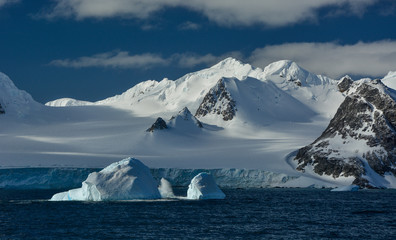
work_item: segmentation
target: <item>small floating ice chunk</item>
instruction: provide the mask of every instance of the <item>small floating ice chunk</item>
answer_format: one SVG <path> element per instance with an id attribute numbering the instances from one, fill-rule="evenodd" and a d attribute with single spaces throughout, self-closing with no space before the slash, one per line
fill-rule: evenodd
<path id="1" fill-rule="evenodd" d="M 349 191 L 354 192 L 352 191 L 357 191 L 359 190 L 359 186 L 355 185 L 349 185 L 347 186 L 337 187 L 337 188 L 330 190 L 333 192 L 345 191 Z"/>
<path id="2" fill-rule="evenodd" d="M 56 194 L 50 199 L 53 201 L 65 201 L 69 200 L 88 201 L 119 200 L 148 199 L 157 199 L 161 198 L 160 192 L 158 190 L 157 183 L 151 174 L 149 168 L 138 160 L 133 158 L 126 158 L 126 159 L 113 163 L 99 172 L 92 172 L 83 183 L 81 188 L 73 189 L 66 192 Z"/>
<path id="3" fill-rule="evenodd" d="M 200 173 L 192 179 L 190 184 L 189 185 L 187 193 L 187 199 L 224 199 L 225 195 L 217 185 L 212 175 L 202 172 L 204 173 Z"/>

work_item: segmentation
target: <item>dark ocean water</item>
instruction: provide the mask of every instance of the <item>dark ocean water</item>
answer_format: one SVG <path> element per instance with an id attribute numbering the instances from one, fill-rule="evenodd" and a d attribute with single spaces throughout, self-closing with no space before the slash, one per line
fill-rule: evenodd
<path id="1" fill-rule="evenodd" d="M 58 191 L 48 190 L 8 190 L 0 189 L 0 239 L 383 239 L 396 239 L 396 190 L 376 190 L 353 192 L 332 192 L 328 190 L 306 189 L 287 189 L 223 190 L 228 197 L 224 200 L 189 201 L 185 200 L 114 202 L 49 202 L 45 201 Z M 186 189 L 178 189 L 174 191 L 181 195 L 185 194 Z"/>

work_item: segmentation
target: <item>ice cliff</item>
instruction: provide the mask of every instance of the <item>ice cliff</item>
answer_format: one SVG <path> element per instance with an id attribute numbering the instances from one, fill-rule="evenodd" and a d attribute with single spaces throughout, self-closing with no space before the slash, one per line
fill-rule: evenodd
<path id="1" fill-rule="evenodd" d="M 186 169 L 163 168 L 149 170 L 158 183 L 162 177 L 166 179 L 174 186 L 181 187 L 188 187 L 192 178 L 201 172 L 206 172 L 211 174 L 215 179 L 217 184 L 223 188 L 254 188 L 279 187 L 298 178 L 297 176 L 290 176 L 286 174 L 272 172 L 261 170 L 237 169 Z M 0 169 L 0 188 L 21 189 L 67 189 L 80 187 L 82 182 L 87 178 L 89 174 L 95 171 L 100 171 L 100 169 L 86 168 L 22 168 L 20 169 Z"/>

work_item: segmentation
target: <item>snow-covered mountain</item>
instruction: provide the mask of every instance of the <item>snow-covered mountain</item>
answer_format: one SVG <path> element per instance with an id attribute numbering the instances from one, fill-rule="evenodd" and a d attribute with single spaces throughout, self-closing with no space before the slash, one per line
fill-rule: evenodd
<path id="1" fill-rule="evenodd" d="M 30 111 L 38 108 L 41 105 L 34 101 L 30 94 L 22 90 L 19 90 L 10 79 L 9 77 L 4 74 L 0 72 L 0 114 L 15 115 L 19 117 L 26 115 Z"/>
<path id="2" fill-rule="evenodd" d="M 254 78 L 248 77 L 242 81 L 235 78 L 221 78 L 214 87 L 210 89 L 204 98 L 196 112 L 196 116 L 202 120 L 202 121 L 220 125 L 219 120 L 226 121 L 235 121 L 239 123 L 247 122 L 256 125 L 266 125 L 275 121 L 298 122 L 308 122 L 317 114 L 307 106 L 286 92 L 282 90 L 273 82 L 269 80 L 263 81 Z"/>
<path id="3" fill-rule="evenodd" d="M 271 64 L 264 69 L 257 68 L 232 58 L 227 58 L 212 67 L 188 74 L 174 81 L 167 79 L 158 82 L 151 80 L 140 83 L 120 95 L 112 97 L 93 103 L 70 99 L 60 99 L 45 104 L 49 106 L 61 106 L 102 105 L 111 106 L 129 110 L 139 116 L 171 116 L 184 107 L 188 107 L 198 118 L 203 117 L 211 123 L 225 125 L 219 119 L 226 121 L 234 119 L 232 115 L 240 115 L 242 122 L 258 119 L 263 123 L 268 124 L 268 121 L 280 120 L 285 121 L 307 121 L 314 115 L 320 115 L 327 119 L 331 118 L 343 99 L 343 95 L 338 90 L 337 85 L 338 81 L 322 76 L 315 75 L 302 68 L 293 62 L 285 60 Z M 218 114 L 218 119 L 212 116 Z M 223 114 L 232 114 L 227 117 Z M 239 114 L 235 110 L 240 109 Z M 251 114 L 255 116 L 248 117 Z"/>
<path id="4" fill-rule="evenodd" d="M 358 178 L 354 175 L 327 173 L 312 170 L 316 165 L 310 162 L 303 149 L 319 155 L 327 151 L 340 151 L 340 161 L 351 157 L 349 150 L 353 146 L 346 141 L 338 145 L 332 143 L 324 150 L 315 145 L 320 139 L 312 143 L 327 127 L 331 119 L 338 118 L 340 104 L 351 99 L 363 99 L 370 98 L 359 91 L 361 85 L 377 86 L 368 80 L 354 81 L 347 76 L 338 80 L 311 73 L 291 61 L 285 60 L 275 62 L 262 69 L 241 62 L 232 58 L 227 58 L 212 67 L 188 74 L 176 80 L 164 79 L 160 81 L 149 80 L 136 85 L 123 93 L 97 102 L 89 102 L 66 98 L 53 101 L 36 109 L 36 114 L 30 115 L 31 121 L 24 121 L 22 125 L 17 121 L 0 119 L 7 129 L 2 129 L 2 134 L 8 138 L 0 138 L 0 167 L 45 166 L 102 167 L 128 156 L 138 157 L 152 168 L 219 168 L 258 169 L 285 174 L 293 179 L 293 183 L 287 186 L 334 186 L 351 183 Z M 384 167 L 377 174 L 376 182 L 388 180 L 388 184 L 377 184 L 376 186 L 396 187 L 396 178 L 389 177 L 388 168 Z M 27 93 L 19 92 L 16 102 L 25 104 L 15 108 L 23 112 L 25 107 L 35 102 Z M 9 95 L 1 94 L 1 108 L 7 115 L 10 104 L 4 101 L 4 97 Z M 363 113 L 356 110 L 353 103 L 348 107 L 355 110 L 354 122 L 359 122 Z M 373 129 L 379 128 L 372 122 L 380 122 L 373 113 L 372 121 L 365 124 Z M 299 161 L 285 161 L 292 158 L 292 153 L 301 148 L 298 157 Z M 396 79 L 390 72 L 383 82 L 390 84 Z M 379 138 L 388 141 L 383 136 L 373 132 L 374 139 Z M 383 163 L 389 167 L 393 162 L 387 158 Z M 380 107 L 376 107 L 378 114 L 385 110 Z M 383 87 L 385 95 L 392 92 Z M 336 128 L 339 133 L 346 130 Z M 316 148 L 302 148 L 308 145 Z M 389 157 L 391 151 L 386 150 Z"/>
<path id="5" fill-rule="evenodd" d="M 354 82 L 345 77 L 340 83 L 340 89 L 345 89 L 347 96 L 339 108 L 336 114 L 322 135 L 311 144 L 299 150 L 295 159 L 298 163 L 297 169 L 301 171 L 312 171 L 317 174 L 322 175 L 327 175 L 336 178 L 343 177 L 352 179 L 353 183 L 365 187 L 389 187 L 390 183 L 386 179 L 387 177 L 396 176 L 396 91 L 388 88 L 379 80 L 372 80 L 366 79 Z"/>

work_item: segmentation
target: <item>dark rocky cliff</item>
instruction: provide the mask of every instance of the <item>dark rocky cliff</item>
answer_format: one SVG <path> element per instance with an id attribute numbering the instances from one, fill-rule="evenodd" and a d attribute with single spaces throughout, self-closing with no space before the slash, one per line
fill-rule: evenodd
<path id="1" fill-rule="evenodd" d="M 232 99 L 231 95 L 227 89 L 223 79 L 220 79 L 214 87 L 209 90 L 209 91 L 205 96 L 199 107 L 196 112 L 195 117 L 203 117 L 209 114 L 214 114 L 221 115 L 224 121 L 228 121 L 233 119 L 235 115 L 237 110 L 235 101 Z"/>
<path id="2" fill-rule="evenodd" d="M 344 78 L 340 83 L 339 87 L 341 91 L 345 91 L 347 95 L 344 101 L 338 109 L 334 117 L 322 135 L 309 145 L 300 149 L 295 158 L 298 163 L 297 170 L 301 171 L 305 171 L 308 165 L 312 166 L 314 172 L 320 175 L 329 175 L 335 178 L 342 176 L 347 177 L 353 176 L 355 179 L 353 183 L 363 187 L 377 187 L 370 184 L 370 178 L 377 174 L 383 177 L 387 172 L 396 176 L 396 103 L 394 98 L 395 94 L 394 90 L 388 88 L 379 80 L 355 82 L 353 84 L 350 79 Z"/>
<path id="3" fill-rule="evenodd" d="M 160 117 L 158 117 L 155 122 L 156 123 L 153 123 L 151 127 L 146 130 L 148 132 L 154 132 L 156 130 L 160 130 L 167 129 L 168 127 L 165 121 Z"/>
<path id="4" fill-rule="evenodd" d="M 1 103 L 0 104 L 0 114 L 4 114 L 5 112 L 5 111 Z"/>

